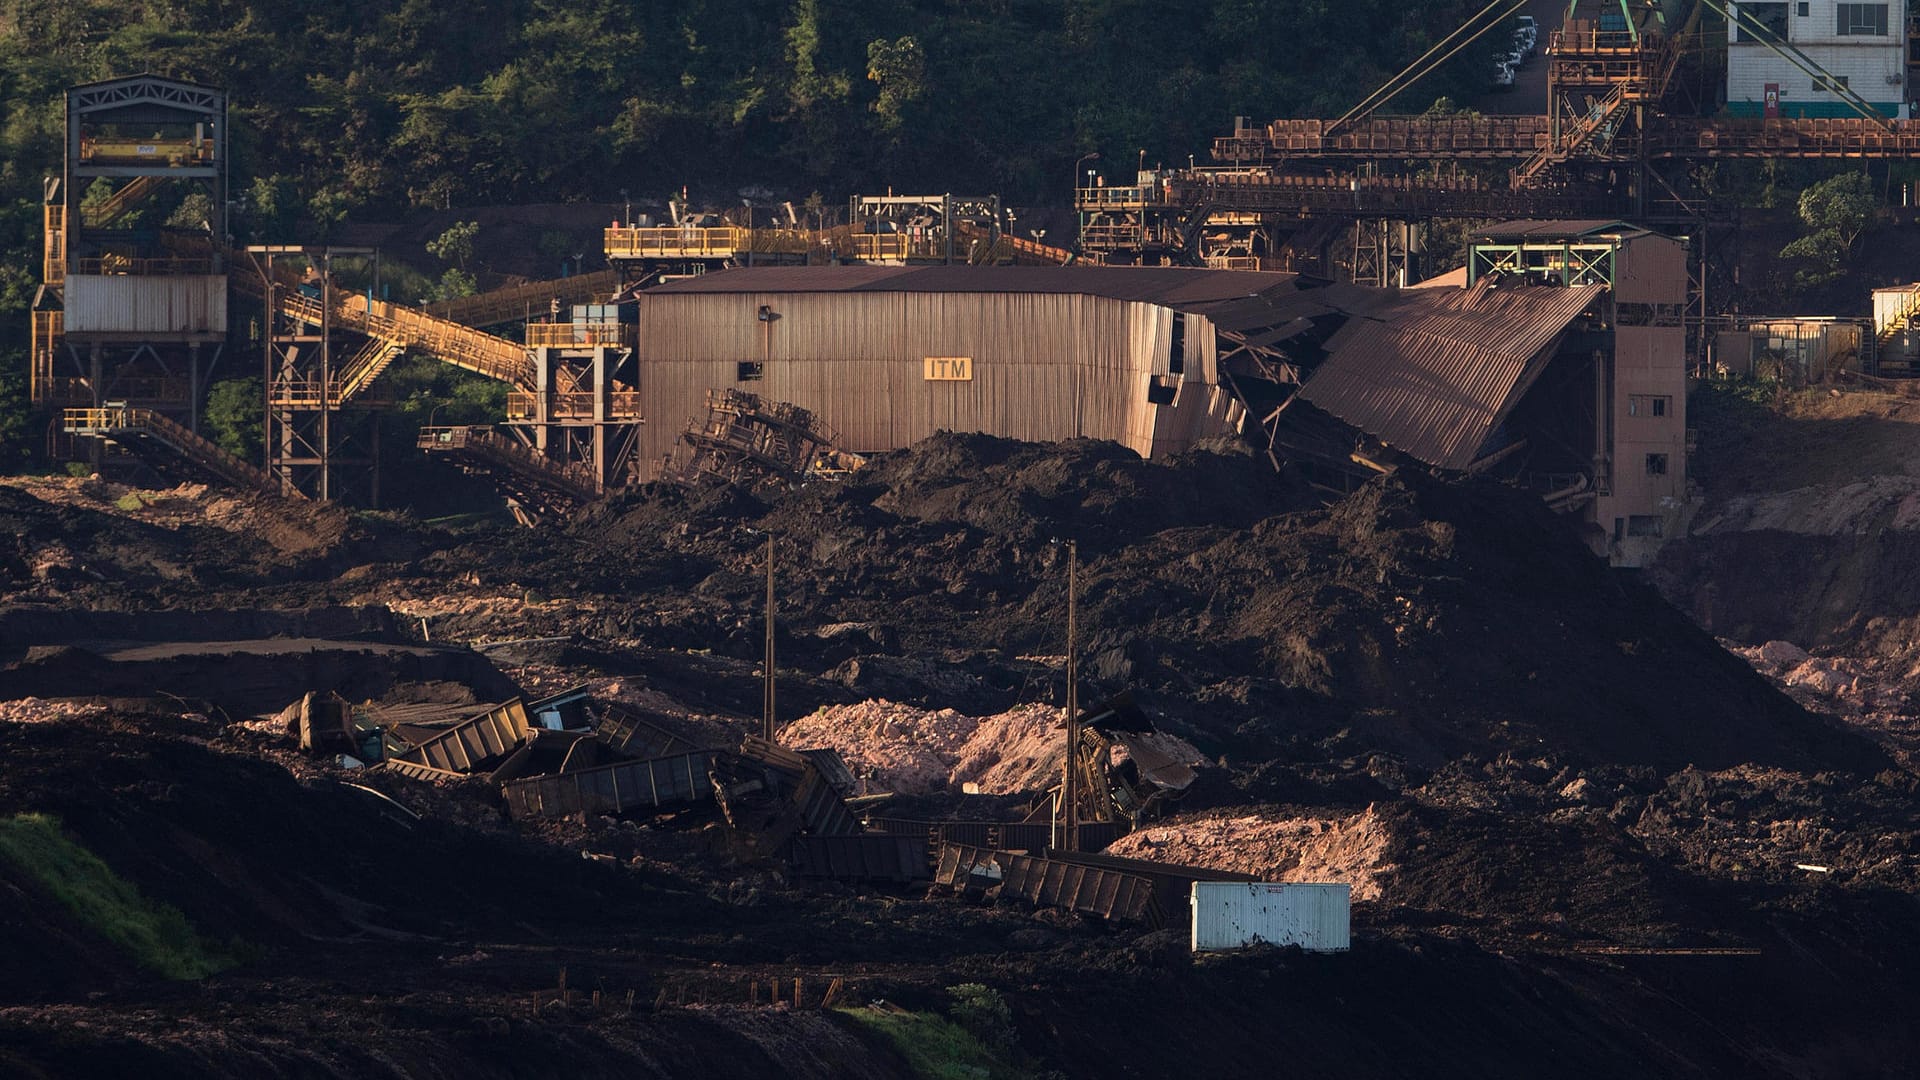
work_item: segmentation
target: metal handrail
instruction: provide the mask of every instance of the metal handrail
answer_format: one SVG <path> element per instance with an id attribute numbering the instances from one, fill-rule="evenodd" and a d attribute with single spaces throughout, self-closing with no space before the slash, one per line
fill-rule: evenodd
<path id="1" fill-rule="evenodd" d="M 629 323 L 587 323 L 559 322 L 555 323 L 529 323 L 526 327 L 526 346 L 531 347 L 580 347 L 634 345 L 637 341 L 637 325 Z"/>

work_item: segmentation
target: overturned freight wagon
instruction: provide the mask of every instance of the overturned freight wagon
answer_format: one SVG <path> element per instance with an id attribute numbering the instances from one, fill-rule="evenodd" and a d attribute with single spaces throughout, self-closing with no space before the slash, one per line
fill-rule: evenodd
<path id="1" fill-rule="evenodd" d="M 619 814 L 642 808 L 655 809 L 712 800 L 715 791 L 709 777 L 718 755 L 714 750 L 699 750 L 669 757 L 617 763 L 563 773 L 519 779 L 503 785 L 502 792 L 512 817 L 523 820 L 585 814 Z"/>

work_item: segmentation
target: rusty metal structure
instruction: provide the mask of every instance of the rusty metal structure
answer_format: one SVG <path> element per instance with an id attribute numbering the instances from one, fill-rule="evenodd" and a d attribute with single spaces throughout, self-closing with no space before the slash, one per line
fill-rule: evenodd
<path id="1" fill-rule="evenodd" d="M 257 479 L 197 444 L 200 404 L 229 338 L 229 286 L 260 304 L 266 447 L 260 469 L 280 494 L 378 503 L 379 377 L 405 353 L 427 356 L 512 385 L 507 430 L 539 456 L 589 474 L 595 495 L 620 482 L 640 419 L 631 371 L 633 327 L 599 305 L 619 284 L 615 272 L 524 284 L 424 311 L 380 300 L 378 253 L 368 248 L 266 244 L 234 252 L 228 238 L 228 98 L 217 89 L 144 74 L 74 87 L 66 95 L 66 164 L 62 175 L 45 183 L 43 282 L 31 313 L 30 392 L 34 403 L 95 411 L 62 416 L 49 433 L 51 456 L 105 461 L 108 447 L 134 449 L 150 465 L 172 451 L 195 474 L 257 489 Z M 524 344 L 473 328 L 523 320 L 574 300 L 572 321 L 532 324 Z"/>
<path id="2" fill-rule="evenodd" d="M 466 297 L 423 305 L 423 310 L 435 317 L 475 328 L 481 328 L 519 322 L 530 323 L 560 307 L 592 304 L 610 297 L 620 285 L 618 272 L 610 269 L 549 280 L 521 282 Z"/>
<path id="3" fill-rule="evenodd" d="M 464 773 L 476 770 L 481 764 L 504 757 L 528 738 L 531 728 L 526 707 L 520 700 L 514 700 L 464 721 L 392 758 L 445 771 Z"/>
<path id="4" fill-rule="evenodd" d="M 715 759 L 714 751 L 702 750 L 663 758 L 617 763 L 512 781 L 501 788 L 510 812 L 517 820 L 582 814 L 617 815 L 644 808 L 650 810 L 711 800 L 714 792 L 708 778 Z"/>
<path id="5" fill-rule="evenodd" d="M 925 842 L 915 837 L 873 833 L 796 837 L 791 841 L 788 856 L 792 871 L 798 878 L 824 878 L 906 884 L 931 879 L 932 871 Z"/>
<path id="6" fill-rule="evenodd" d="M 470 474 L 485 476 L 508 497 L 509 508 L 523 525 L 531 526 L 572 512 L 598 499 L 603 492 L 592 473 L 579 464 L 552 459 L 490 426 L 422 427 L 416 445 L 423 452 L 446 457 Z"/>
<path id="7" fill-rule="evenodd" d="M 1420 223 L 1437 218 L 1494 220 L 1624 218 L 1693 235 L 1696 259 L 1710 265 L 1708 235 L 1719 237 L 1737 221 L 1737 208 L 1704 192 L 1692 179 L 1694 168 L 1720 159 L 1903 160 L 1920 157 L 1920 122 L 1888 119 L 1835 79 L 1827 80 L 1857 114 L 1831 118 L 1700 118 L 1676 76 L 1688 51 L 1699 48 L 1708 9 L 1749 28 L 1738 7 L 1700 0 L 1682 26 L 1668 27 L 1656 9 L 1576 0 L 1547 40 L 1548 100 L 1544 115 L 1375 117 L 1373 111 L 1440 61 L 1417 63 L 1340 119 L 1279 119 L 1261 126 L 1237 117 L 1231 133 L 1214 140 L 1211 165 L 1141 171 L 1132 183 L 1110 186 L 1090 180 L 1074 192 L 1081 221 L 1079 251 L 1102 262 L 1138 265 L 1177 264 L 1333 272 L 1330 252 L 1343 228 L 1351 231 L 1342 276 L 1367 285 L 1405 284 L 1422 276 Z M 1466 30 L 1466 41 L 1499 27 L 1520 4 L 1490 5 Z M 1795 64 L 1821 78 L 1804 55 Z"/>
<path id="8" fill-rule="evenodd" d="M 723 214 L 690 212 L 676 202 L 671 224 L 616 224 L 603 231 L 603 252 L 628 294 L 651 283 L 736 267 L 859 264 L 890 265 L 1064 265 L 1076 260 L 1076 252 L 1017 235 L 1015 218 L 996 195 L 889 194 L 853 196 L 849 200 L 844 223 L 827 224 L 824 213 L 808 223 L 788 204 L 785 216 L 765 223 L 750 205 Z"/>
<path id="9" fill-rule="evenodd" d="M 273 478 L 157 410 L 112 403 L 102 408 L 67 408 L 59 420 L 64 434 L 110 443 L 135 456 L 162 475 L 205 480 L 263 493 L 279 494 L 279 486 Z"/>
<path id="10" fill-rule="evenodd" d="M 227 267 L 214 246 L 225 238 L 228 201 L 228 102 L 219 89 L 150 75 L 78 85 L 65 94 L 65 162 L 62 175 L 44 183 L 42 285 L 31 307 L 30 397 L 38 406 L 102 408 L 112 401 L 170 419 L 197 435 L 201 395 L 227 344 Z M 105 441 L 57 423 L 50 435 L 51 456 L 104 460 Z"/>
<path id="11" fill-rule="evenodd" d="M 1186 922 L 1187 898 L 1195 881 L 1254 882 L 1259 878 L 1241 873 L 1088 853 L 1051 850 L 1029 853 L 984 848 L 948 842 L 939 846 L 933 883 L 962 894 L 1001 898 L 1018 897 L 1037 907 L 1054 907 L 1115 921 L 1146 923 L 1156 929 Z"/>
<path id="12" fill-rule="evenodd" d="M 841 475 L 861 466 L 863 458 L 835 449 L 840 436 L 808 409 L 785 402 L 765 402 L 755 394 L 731 388 L 706 391 L 707 416 L 693 421 L 682 431 L 677 448 L 662 470 L 663 478 L 687 485 L 708 480 L 750 488 L 795 486 L 816 475 Z"/>

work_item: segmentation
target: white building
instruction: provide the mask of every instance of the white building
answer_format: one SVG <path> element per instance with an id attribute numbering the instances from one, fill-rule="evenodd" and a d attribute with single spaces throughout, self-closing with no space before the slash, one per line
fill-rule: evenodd
<path id="1" fill-rule="evenodd" d="M 1850 117 L 1859 115 L 1824 77 L 1815 79 L 1771 46 L 1749 25 L 1754 22 L 1778 35 L 1848 89 L 1886 115 L 1903 119 L 1910 116 L 1908 3 L 1904 0 L 1858 3 L 1829 0 L 1791 0 L 1787 2 L 1744 2 L 1728 5 L 1739 17 L 1729 25 L 1727 104 L 1731 115 L 1746 117 Z"/>

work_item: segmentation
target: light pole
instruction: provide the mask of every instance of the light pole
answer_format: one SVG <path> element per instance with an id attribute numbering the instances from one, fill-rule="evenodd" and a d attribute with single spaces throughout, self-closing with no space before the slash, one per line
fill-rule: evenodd
<path id="1" fill-rule="evenodd" d="M 623 200 L 623 208 L 622 227 L 631 227 L 632 218 L 630 197 L 628 189 L 622 188 L 619 192 Z"/>
<path id="2" fill-rule="evenodd" d="M 1097 150 L 1083 155 L 1076 160 L 1074 168 L 1074 185 L 1078 187 L 1080 171 L 1080 166 L 1086 162 L 1100 160 L 1101 155 Z M 1089 177 L 1093 175 L 1093 170 L 1088 170 Z M 1089 180 L 1088 187 L 1093 186 Z"/>

